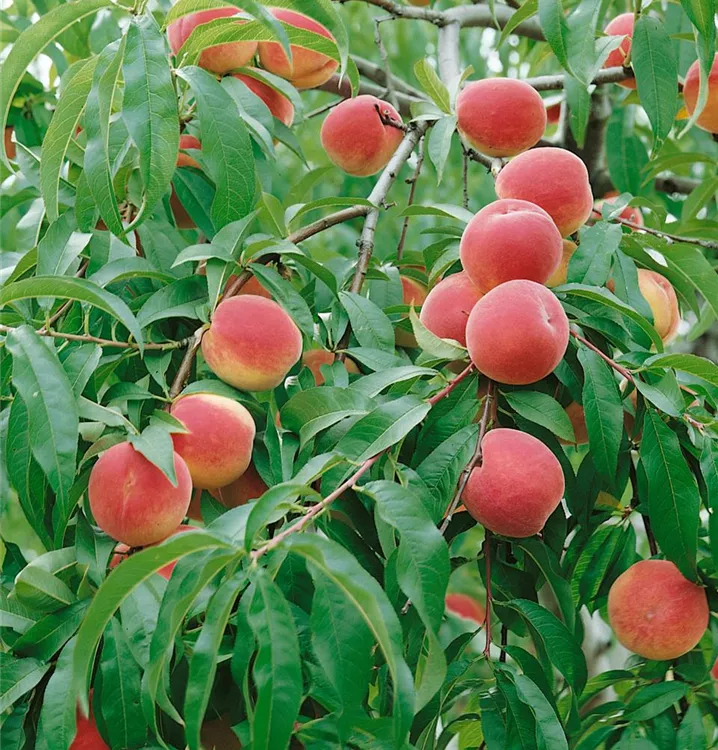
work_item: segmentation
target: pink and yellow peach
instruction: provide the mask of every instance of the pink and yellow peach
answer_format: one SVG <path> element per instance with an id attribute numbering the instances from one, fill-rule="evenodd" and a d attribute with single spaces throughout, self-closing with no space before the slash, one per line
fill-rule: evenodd
<path id="1" fill-rule="evenodd" d="M 646 269 L 638 269 L 638 276 L 639 290 L 648 303 L 653 314 L 654 326 L 662 341 L 668 342 L 674 338 L 677 332 L 680 321 L 680 312 L 676 294 L 674 288 L 667 279 L 657 272 Z"/>
<path id="2" fill-rule="evenodd" d="M 76 712 L 76 732 L 73 740 L 69 747 L 69 750 L 110 750 L 100 734 L 92 711 L 92 706 L 90 706 L 90 712 L 88 717 L 84 717 L 79 709 Z M 92 690 L 90 696 L 92 701 Z"/>
<path id="3" fill-rule="evenodd" d="M 718 53 L 714 58 L 708 78 L 708 98 L 703 110 L 696 120 L 696 124 L 702 129 L 714 134 L 718 133 Z M 683 89 L 683 94 L 687 110 L 692 115 L 696 107 L 699 94 L 699 62 L 695 61 L 687 71 Z"/>
<path id="4" fill-rule="evenodd" d="M 457 126 L 461 134 L 472 147 L 489 156 L 498 157 L 514 156 L 536 145 L 543 135 L 547 124 L 547 116 L 543 100 L 535 89 L 524 81 L 508 78 L 489 78 L 469 83 L 457 97 L 456 111 L 458 120 Z"/>
<path id="5" fill-rule="evenodd" d="M 567 239 L 563 239 L 562 244 L 562 256 L 556 269 L 546 281 L 545 284 L 549 287 L 555 287 L 567 283 L 567 278 L 568 266 L 571 258 L 578 246 L 572 241 Z"/>
<path id="6" fill-rule="evenodd" d="M 219 378 L 239 389 L 250 391 L 266 391 L 278 386 L 302 355 L 302 335 L 293 320 L 276 302 L 258 296 L 246 295 L 227 298 L 217 306 L 209 329 L 202 338 L 202 353 L 208 365 Z"/>
<path id="7" fill-rule="evenodd" d="M 608 598 L 608 615 L 610 624 L 621 644 L 634 653 L 651 660 L 672 660 L 690 651 L 697 645 L 708 626 L 709 610 L 705 590 L 685 578 L 673 563 L 665 560 L 644 560 L 636 563 L 618 577 L 611 587 Z"/>
<path id="8" fill-rule="evenodd" d="M 422 306 L 420 320 L 427 329 L 440 338 L 452 339 L 464 346 L 466 345 L 466 328 L 471 311 L 482 295 L 480 290 L 473 283 L 466 272 L 462 272 L 450 276 L 439 282 L 428 294 Z"/>
<path id="9" fill-rule="evenodd" d="M 463 494 L 463 501 L 469 513 L 488 530 L 504 536 L 523 538 L 534 535 L 541 531 L 548 518 L 560 503 L 564 490 L 564 477 L 558 458 L 537 438 L 517 430 L 500 428 L 489 431 L 482 441 L 482 465 L 473 470 Z"/>
<path id="10" fill-rule="evenodd" d="M 302 357 L 302 364 L 308 368 L 313 374 L 317 386 L 321 386 L 325 382 L 321 369 L 322 365 L 326 365 L 330 366 L 336 361 L 336 353 L 323 349 L 312 349 L 305 352 Z M 344 362 L 344 366 L 349 374 L 358 374 L 359 370 L 355 362 L 347 358 Z"/>
<path id="11" fill-rule="evenodd" d="M 604 68 L 624 66 L 631 48 L 634 25 L 634 13 L 628 12 L 619 15 L 612 19 L 604 29 L 604 33 L 609 36 L 619 36 L 624 37 L 618 47 L 610 52 L 603 66 Z M 634 78 L 630 78 L 618 84 L 626 88 L 636 89 L 636 82 Z"/>
<path id="12" fill-rule="evenodd" d="M 246 74 L 235 74 L 235 77 L 241 81 L 257 96 L 263 101 L 274 117 L 282 122 L 285 126 L 290 127 L 294 119 L 294 107 L 291 101 L 285 96 L 265 82 Z"/>
<path id="13" fill-rule="evenodd" d="M 255 468 L 254 464 L 250 464 L 246 471 L 235 481 L 227 486 L 210 490 L 211 494 L 223 504 L 229 508 L 233 508 L 245 504 L 251 500 L 260 498 L 269 489 Z"/>
<path id="14" fill-rule="evenodd" d="M 179 525 L 186 514 L 190 502 L 192 483 L 189 470 L 184 460 L 175 452 L 173 461 L 178 485 L 174 486 L 163 472 L 140 453 L 128 441 L 115 445 L 106 451 L 96 463 L 91 471 L 88 490 L 89 501 L 93 516 L 99 527 L 114 539 L 131 547 L 148 545 L 163 540 Z"/>

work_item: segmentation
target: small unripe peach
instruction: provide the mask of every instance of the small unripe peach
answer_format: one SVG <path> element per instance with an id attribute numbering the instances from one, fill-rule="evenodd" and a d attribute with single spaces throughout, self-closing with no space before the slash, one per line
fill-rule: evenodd
<path id="1" fill-rule="evenodd" d="M 261 99 L 270 111 L 273 116 L 289 128 L 292 124 L 294 119 L 294 107 L 291 101 L 285 96 L 265 82 L 251 76 L 243 74 L 235 74 L 235 77 L 241 81 L 257 96 Z"/>
<path id="2" fill-rule="evenodd" d="M 278 42 L 260 42 L 258 46 L 260 62 L 263 68 L 290 81 L 298 89 L 314 88 L 328 81 L 337 69 L 338 63 L 333 59 L 323 54 L 295 45 L 291 45 L 292 62 L 290 62 L 284 50 Z M 333 40 L 332 34 L 324 26 L 308 16 L 288 9 L 273 8 L 270 12 L 280 21 L 300 29 L 305 29 Z"/>
<path id="3" fill-rule="evenodd" d="M 488 530 L 504 536 L 523 538 L 539 533 L 562 499 L 564 490 L 564 478 L 560 463 L 551 451 L 537 438 L 517 430 L 500 428 L 489 431 L 482 441 L 482 465 L 473 470 L 463 494 L 463 501 L 469 513 Z"/>
<path id="4" fill-rule="evenodd" d="M 523 81 L 509 78 L 488 78 L 470 83 L 458 94 L 456 105 L 457 126 L 461 134 L 472 147 L 489 156 L 500 157 L 513 156 L 534 146 L 543 136 L 547 122 L 546 110 L 542 98 L 534 88 Z"/>
<path id="5" fill-rule="evenodd" d="M 463 233 L 460 244 L 460 257 L 464 270 L 481 292 L 485 293 L 504 282 L 515 279 L 527 279 L 543 284 L 558 267 L 562 253 L 562 238 L 550 215 L 537 205 L 524 200 L 502 199 L 489 204 L 479 211 L 468 223 Z"/>
<path id="6" fill-rule="evenodd" d="M 486 617 L 485 607 L 479 601 L 468 595 L 460 593 L 447 593 L 445 599 L 446 610 L 465 619 L 473 620 L 477 625 L 483 625 Z"/>
<path id="7" fill-rule="evenodd" d="M 351 99 L 347 99 L 332 109 L 324 120 L 321 130 L 321 142 L 331 161 L 347 173 L 356 176 L 366 176 L 374 174 L 385 167 L 403 139 L 403 131 L 399 128 L 386 123 L 386 119 L 401 123 L 401 116 L 390 104 L 370 95 L 361 95 Z"/>
<path id="8" fill-rule="evenodd" d="M 622 36 L 623 39 L 618 47 L 610 52 L 603 66 L 604 68 L 624 66 L 627 57 L 631 48 L 632 36 L 634 29 L 634 14 L 631 12 L 618 15 L 610 21 L 604 30 L 605 34 L 609 36 Z M 637 88 L 635 78 L 631 78 L 621 82 L 620 85 L 626 88 L 633 89 Z"/>
<path id="9" fill-rule="evenodd" d="M 545 287 L 532 281 L 517 280 L 504 283 L 490 291 L 477 302 L 470 315 L 466 332 L 467 347 L 472 361 L 479 371 L 492 380 L 511 385 L 524 385 L 536 382 L 550 374 L 562 359 L 568 345 L 569 331 L 568 319 L 557 298 Z"/>
<path id="10" fill-rule="evenodd" d="M 714 58 L 708 78 L 708 98 L 703 110 L 696 120 L 696 124 L 702 129 L 714 134 L 718 133 L 718 53 Z M 691 65 L 686 75 L 683 91 L 686 108 L 691 115 L 694 111 L 697 104 L 699 92 L 699 60 Z"/>
<path id="11" fill-rule="evenodd" d="M 501 170 L 496 180 L 496 192 L 499 198 L 512 198 L 532 202 L 544 209 L 554 220 L 563 238 L 578 230 L 590 216 L 593 206 L 593 200 L 587 168 L 578 156 L 564 149 L 548 147 L 535 149 L 518 155 Z"/>
<path id="12" fill-rule="evenodd" d="M 675 290 L 668 280 L 660 274 L 654 271 L 646 269 L 638 269 L 638 276 L 639 290 L 648 303 L 653 314 L 654 326 L 662 341 L 667 342 L 673 339 L 677 332 L 680 321 L 680 313 Z"/>
<path id="13" fill-rule="evenodd" d="M 251 295 L 245 295 L 225 299 L 217 306 L 209 329 L 202 338 L 202 353 L 208 365 L 219 378 L 239 389 L 250 391 L 266 391 L 278 386 L 302 355 L 302 339 L 300 331 L 289 315 L 274 301 Z"/>
<path id="14" fill-rule="evenodd" d="M 575 441 L 565 441 L 561 438 L 560 442 L 564 444 L 580 445 L 588 443 L 588 435 L 584 410 L 582 406 L 576 402 L 572 402 L 564 409 L 571 423 L 574 433 Z"/>
<path id="15" fill-rule="evenodd" d="M 230 484 L 242 475 L 250 463 L 256 428 L 249 411 L 241 404 L 230 398 L 208 393 L 197 393 L 181 397 L 172 404 L 170 413 L 190 431 L 186 434 L 174 433 L 172 437 L 176 452 L 184 459 L 189 469 L 194 487 L 206 489 Z"/>
<path id="16" fill-rule="evenodd" d="M 199 66 L 211 72 L 218 74 L 223 74 L 244 66 L 251 60 L 257 49 L 257 42 L 252 41 L 234 42 L 209 47 L 202 52 L 199 61 Z M 168 38 L 173 55 L 177 55 L 185 42 L 197 26 L 208 23 L 217 19 L 234 16 L 241 11 L 238 7 L 229 6 L 198 12 L 184 16 L 168 26 Z M 243 20 L 237 20 L 238 25 L 247 22 Z"/>
<path id="17" fill-rule="evenodd" d="M 705 590 L 685 578 L 673 563 L 665 560 L 644 560 L 636 563 L 618 577 L 611 587 L 608 596 L 608 616 L 611 627 L 620 643 L 632 652 L 651 660 L 672 660 L 690 651 L 697 645 L 708 626 L 709 610 Z"/>
<path id="18" fill-rule="evenodd" d="M 545 282 L 548 287 L 555 287 L 566 283 L 568 267 L 571 257 L 578 247 L 573 241 L 567 239 L 563 239 L 562 244 L 562 256 L 558 266 L 549 278 Z"/>
<path id="19" fill-rule="evenodd" d="M 89 501 L 93 516 L 99 527 L 111 537 L 132 547 L 148 545 L 165 539 L 181 522 L 185 516 L 189 505 L 192 488 L 190 473 L 184 460 L 175 452 L 174 459 L 177 486 L 173 486 L 163 472 L 140 453 L 128 441 L 114 445 L 101 456 L 91 471 L 88 490 Z"/>
<path id="20" fill-rule="evenodd" d="M 450 276 L 442 280 L 430 291 L 423 304 L 420 315 L 420 319 L 424 326 L 435 335 L 441 338 L 448 338 L 459 342 L 462 346 L 466 346 L 466 328 L 471 311 L 482 295 L 480 291 L 473 283 L 466 272 L 461 272 Z"/>
<path id="21" fill-rule="evenodd" d="M 224 505 L 230 508 L 237 507 L 260 497 L 266 492 L 268 488 L 252 463 L 242 475 L 234 482 L 227 486 L 210 490 L 211 494 Z"/>

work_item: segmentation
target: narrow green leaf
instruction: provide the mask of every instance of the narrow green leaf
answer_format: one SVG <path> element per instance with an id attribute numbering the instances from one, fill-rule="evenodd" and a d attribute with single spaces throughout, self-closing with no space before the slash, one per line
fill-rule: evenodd
<path id="1" fill-rule="evenodd" d="M 575 436 L 571 422 L 564 408 L 553 398 L 547 394 L 536 391 L 513 391 L 502 394 L 512 408 L 523 417 L 550 430 L 559 437 L 570 443 L 575 442 Z"/>
<path id="2" fill-rule="evenodd" d="M 434 68 L 426 57 L 414 64 L 414 73 L 422 88 L 439 108 L 448 115 L 452 115 L 449 91 L 439 77 Z"/>
<path id="3" fill-rule="evenodd" d="M 565 70 L 570 70 L 568 58 L 567 38 L 568 34 L 568 27 L 561 0 L 538 0 L 538 14 L 541 27 L 548 42 L 558 61 Z"/>
<path id="4" fill-rule="evenodd" d="M 380 308 L 372 301 L 361 295 L 343 291 L 339 293 L 339 298 L 347 313 L 352 326 L 352 331 L 360 346 L 394 352 L 394 332 L 390 321 Z"/>
<path id="5" fill-rule="evenodd" d="M 4 712 L 8 709 L 20 698 L 35 687 L 50 668 L 51 664 L 45 664 L 35 658 L 17 658 L 6 652 L 0 652 L 0 711 Z"/>
<path id="6" fill-rule="evenodd" d="M 612 259 L 620 244 L 622 233 L 620 225 L 599 221 L 591 227 L 582 229 L 580 233 L 580 242 L 578 248 L 570 258 L 567 276 L 568 283 L 576 283 L 600 287 L 604 285 L 609 277 Z"/>

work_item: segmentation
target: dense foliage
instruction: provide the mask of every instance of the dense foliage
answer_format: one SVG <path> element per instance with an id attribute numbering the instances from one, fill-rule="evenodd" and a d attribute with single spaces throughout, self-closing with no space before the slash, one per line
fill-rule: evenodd
<path id="1" fill-rule="evenodd" d="M 315 18 L 321 28 L 297 28 L 256 0 L 239 0 L 241 25 L 223 0 L 14 0 L 1 12 L 3 146 L 1 197 L 0 382 L 1 485 L 0 744 L 4 750 L 106 748 L 413 748 L 705 750 L 718 742 L 718 702 L 711 672 L 718 653 L 718 620 L 702 611 L 718 609 L 718 374 L 715 323 L 718 312 L 718 143 L 705 124 L 718 116 L 715 0 L 621 4 L 605 0 L 530 0 L 418 7 L 392 1 L 279 0 L 271 4 Z M 536 377 L 486 377 L 494 356 L 538 320 L 523 290 L 497 326 L 478 317 L 467 346 L 483 321 L 483 367 L 457 337 L 439 338 L 427 310 L 418 315 L 428 289 L 461 271 L 459 242 L 474 214 L 511 190 L 506 157 L 482 153 L 462 123 L 456 97 L 469 81 L 499 76 L 523 79 L 543 97 L 549 125 L 530 155 L 552 145 L 581 157 L 594 199 L 612 196 L 573 226 L 561 278 L 540 290 L 571 324 L 554 362 Z M 502 428 L 534 437 L 494 477 L 493 494 L 513 497 L 495 525 L 470 502 L 472 471 L 489 470 Z M 378 111 L 384 143 L 368 177 L 348 162 L 375 137 L 357 109 L 335 137 L 321 124 L 357 93 L 375 95 L 395 106 Z M 301 84 L 269 60 L 272 53 L 315 54 L 328 74 Z M 224 359 L 232 326 L 249 321 L 256 331 L 242 378 Z M 189 432 L 177 408 L 194 402 L 210 436 L 194 463 L 181 447 Z M 245 42 L 244 78 L 218 75 L 212 50 Z M 244 440 L 252 462 L 232 484 L 210 480 Z M 635 562 L 669 560 L 628 593 L 613 585 Z M 630 54 L 601 29 L 626 9 L 633 14 Z M 571 200 L 568 170 L 536 169 L 533 181 Z M 167 27 L 221 7 L 226 10 L 175 42 Z M 554 491 L 534 532 L 514 533 L 537 512 L 522 502 Z M 520 222 L 514 235 L 497 233 L 507 262 L 526 242 Z M 529 369 L 551 353 L 551 343 L 511 355 Z M 644 593 L 658 602 L 632 634 Z M 506 113 L 493 119 L 498 133 L 514 132 Z M 452 291 L 437 307 L 442 315 L 464 291 Z M 166 535 L 189 515 L 190 533 Z M 296 336 L 286 368 L 275 363 Z M 693 636 L 683 649 L 660 641 Z M 202 460 L 211 478 L 198 480 Z"/>

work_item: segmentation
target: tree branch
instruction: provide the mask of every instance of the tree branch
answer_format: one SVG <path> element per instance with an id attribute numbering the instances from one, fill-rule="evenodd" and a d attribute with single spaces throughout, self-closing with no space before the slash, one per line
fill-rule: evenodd
<path id="1" fill-rule="evenodd" d="M 598 72 L 591 83 L 597 85 L 608 83 L 615 83 L 627 80 L 634 77 L 633 71 L 629 68 L 625 68 L 618 66 L 603 69 Z M 528 78 L 524 81 L 538 91 L 560 90 L 564 88 L 566 78 L 565 74 L 558 74 Z"/>
<path id="2" fill-rule="evenodd" d="M 59 332 L 51 330 L 47 330 L 43 328 L 35 332 L 39 335 L 71 341 L 87 343 L 95 343 L 102 346 L 126 349 L 140 350 L 140 346 L 136 342 L 126 341 L 119 341 L 97 337 L 86 334 L 75 334 Z M 187 343 L 188 339 L 161 343 L 149 342 L 145 343 L 143 348 L 146 350 L 156 350 L 165 351 L 177 349 L 184 347 Z M 10 333 L 17 329 L 0 323 L 0 333 Z"/>
<path id="3" fill-rule="evenodd" d="M 452 380 L 448 385 L 428 399 L 428 402 L 433 406 L 452 392 L 465 378 L 471 374 L 474 369 L 473 363 L 471 364 Z"/>
<path id="4" fill-rule="evenodd" d="M 339 95 L 345 99 L 352 98 L 351 86 L 347 78 L 340 81 L 339 75 L 335 74 L 325 83 L 316 88 Z M 398 103 L 398 111 L 404 116 L 409 116 L 411 103 L 425 100 L 399 91 L 394 92 Z M 387 93 L 387 89 L 374 83 L 361 80 L 358 93 L 373 95 L 380 99 L 385 97 Z"/>
<path id="5" fill-rule="evenodd" d="M 407 207 L 412 205 L 414 201 L 417 183 L 420 175 L 424 159 L 424 137 L 419 139 L 418 150 L 418 156 L 416 165 L 413 176 L 405 181 L 410 185 Z M 400 238 L 397 247 L 397 260 L 401 260 L 403 253 L 410 217 L 406 216 L 403 223 Z"/>
<path id="6" fill-rule="evenodd" d="M 353 55 L 352 58 L 356 65 L 360 75 L 381 86 L 389 88 L 387 73 L 385 69 L 366 59 Z M 391 84 L 395 90 L 415 99 L 426 99 L 426 95 L 418 89 L 412 86 L 402 78 L 398 77 L 395 73 L 390 73 Z"/>

